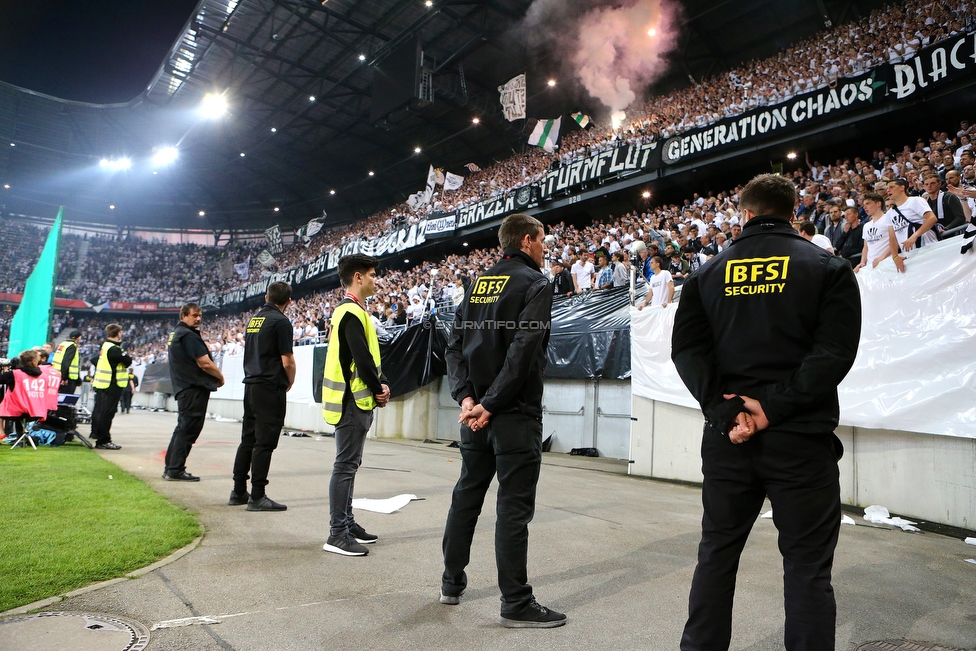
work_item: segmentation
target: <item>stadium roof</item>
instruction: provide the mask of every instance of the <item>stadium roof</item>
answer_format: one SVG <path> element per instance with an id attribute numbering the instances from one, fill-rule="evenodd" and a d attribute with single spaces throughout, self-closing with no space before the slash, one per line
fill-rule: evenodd
<path id="1" fill-rule="evenodd" d="M 66 204 L 70 221 L 176 228 L 261 228 L 276 223 L 292 228 L 326 211 L 332 221 L 358 220 L 422 188 L 428 164 L 456 171 L 471 161 L 482 167 L 523 147 L 523 121 L 506 122 L 499 111 L 497 86 L 519 72 L 528 71 L 529 112 L 540 117 L 596 107 L 567 82 L 548 89 L 545 81 L 561 67 L 553 54 L 538 56 L 516 29 L 532 0 L 425 0 L 202 0 L 144 92 L 128 103 L 100 105 L 65 100 L 0 83 L 0 182 L 12 185 L 0 195 L 2 214 L 53 215 L 57 205 Z M 718 73 L 744 60 L 766 56 L 833 23 L 852 20 L 880 3 L 870 0 L 813 0 L 787 3 L 770 0 L 684 0 L 682 34 L 668 74 L 657 86 L 667 89 Z M 418 42 L 434 89 L 431 103 L 416 101 L 376 116 L 373 89 Z M 197 110 L 206 93 L 226 93 L 230 113 L 224 120 L 204 122 Z M 179 146 L 179 159 L 171 166 L 152 165 L 150 158 L 162 146 Z M 130 169 L 108 173 L 100 160 L 131 158 Z M 581 11 L 601 3 L 564 0 L 567 10 Z"/>

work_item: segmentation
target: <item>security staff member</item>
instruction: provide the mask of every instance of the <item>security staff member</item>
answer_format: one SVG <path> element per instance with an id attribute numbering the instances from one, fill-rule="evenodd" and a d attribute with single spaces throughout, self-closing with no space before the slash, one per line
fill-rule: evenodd
<path id="1" fill-rule="evenodd" d="M 132 358 L 124 352 L 120 345 L 122 338 L 120 325 L 113 323 L 105 327 L 105 340 L 102 345 L 95 367 L 95 374 L 91 384 L 95 392 L 95 405 L 92 413 L 91 428 L 91 435 L 97 449 L 117 450 L 121 447 L 111 441 L 111 427 L 123 389 L 130 382 L 126 368 L 132 364 Z"/>
<path id="2" fill-rule="evenodd" d="M 544 251 L 542 223 L 526 214 L 515 214 L 505 218 L 499 230 L 499 240 L 504 250 L 503 258 L 472 284 L 456 314 L 446 354 L 452 397 L 461 405 L 461 474 L 454 490 L 443 539 L 444 569 L 441 586 L 441 604 L 457 605 L 468 581 L 464 570 L 469 560 L 471 541 L 488 487 L 496 473 L 498 478 L 495 553 L 501 599 L 501 623 L 507 627 L 551 628 L 565 623 L 566 615 L 538 605 L 526 577 L 528 526 L 533 516 L 542 456 L 542 413 L 543 377 L 549 333 L 553 292 L 541 269 Z"/>
<path id="3" fill-rule="evenodd" d="M 706 420 L 702 443 L 703 475 L 703 532 L 690 597 L 689 616 L 679 648 L 686 651 L 729 649 L 736 570 L 749 533 L 767 496 L 771 500 L 785 572 L 786 650 L 826 651 L 834 649 L 836 606 L 829 578 L 841 520 L 837 461 L 843 449 L 833 432 L 839 421 L 837 387 L 854 363 L 860 335 L 860 294 L 850 264 L 798 236 L 787 221 L 798 200 L 792 181 L 769 173 L 755 178 L 740 192 L 739 205 L 745 225 L 740 237 L 685 282 L 674 321 L 672 358 L 685 385 L 700 404 Z"/>
<path id="4" fill-rule="evenodd" d="M 199 330 L 202 317 L 202 311 L 199 304 L 190 302 L 181 307 L 179 322 L 170 336 L 168 346 L 168 358 L 171 381 L 179 412 L 178 421 L 167 450 L 163 478 L 172 481 L 199 481 L 199 477 L 193 475 L 186 471 L 185 463 L 192 446 L 198 438 L 204 424 L 210 393 L 224 384 L 224 378 L 221 371 L 214 362 Z"/>
<path id="5" fill-rule="evenodd" d="M 287 507 L 268 498 L 265 492 L 272 454 L 278 444 L 286 413 L 286 393 L 294 383 L 296 369 L 292 348 L 293 327 L 283 312 L 291 302 L 291 286 L 283 282 L 275 282 L 270 285 L 266 294 L 266 303 L 248 322 L 245 335 L 244 370 L 245 376 L 244 415 L 241 442 L 238 449 L 233 470 L 234 488 L 227 503 L 233 506 L 247 504 L 248 511 L 284 511 Z M 247 493 L 247 483 L 250 472 L 251 494 Z"/>
<path id="6" fill-rule="evenodd" d="M 68 338 L 59 344 L 54 354 L 52 365 L 60 372 L 62 379 L 61 393 L 74 394 L 81 381 L 80 370 L 80 357 L 78 353 L 78 346 L 81 336 L 81 331 L 74 330 L 69 333 Z"/>
<path id="7" fill-rule="evenodd" d="M 361 464 L 366 437 L 373 418 L 373 409 L 386 406 L 390 398 L 390 388 L 382 377 L 380 351 L 376 331 L 365 306 L 366 299 L 376 293 L 376 258 L 357 254 L 342 257 L 338 263 L 339 280 L 347 293 L 332 314 L 329 342 L 324 371 L 322 401 L 324 419 L 335 428 L 336 457 L 330 483 L 330 535 L 323 550 L 347 556 L 365 556 L 369 551 L 362 545 L 375 542 L 378 536 L 368 533 L 353 519 L 352 500 L 356 473 Z"/>

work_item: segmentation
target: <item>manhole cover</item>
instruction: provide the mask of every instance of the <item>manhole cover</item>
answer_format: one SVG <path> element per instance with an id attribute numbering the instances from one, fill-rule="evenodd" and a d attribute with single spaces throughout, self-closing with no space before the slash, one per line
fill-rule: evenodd
<path id="1" fill-rule="evenodd" d="M 149 642 L 150 634 L 146 627 L 135 621 L 103 614 L 70 612 L 44 612 L 32 615 L 0 619 L 0 649 L 15 651 L 60 651 L 67 648 L 76 651 L 143 651 Z"/>
<path id="2" fill-rule="evenodd" d="M 855 651 L 968 651 L 970 650 L 941 645 L 936 643 L 907 640 L 884 640 L 865 643 L 856 647 Z"/>

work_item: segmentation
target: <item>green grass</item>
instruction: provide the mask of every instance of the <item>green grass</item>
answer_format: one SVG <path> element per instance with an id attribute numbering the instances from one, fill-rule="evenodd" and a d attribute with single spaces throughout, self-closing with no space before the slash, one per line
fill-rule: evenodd
<path id="1" fill-rule="evenodd" d="M 201 528 L 192 514 L 153 491 L 147 484 L 80 445 L 70 444 L 60 448 L 16 449 L 0 448 L 0 611 L 61 594 L 100 581 L 118 577 L 156 561 L 190 542 L 201 533 Z"/>

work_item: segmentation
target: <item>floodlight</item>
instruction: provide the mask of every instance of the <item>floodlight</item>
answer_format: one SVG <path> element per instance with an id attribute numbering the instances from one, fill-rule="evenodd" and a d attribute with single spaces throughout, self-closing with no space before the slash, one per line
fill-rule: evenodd
<path id="1" fill-rule="evenodd" d="M 368 174 L 370 177 L 374 176 L 374 171 L 369 171 Z"/>
<path id="2" fill-rule="evenodd" d="M 651 197 L 651 193 L 649 191 L 645 191 L 641 194 L 644 199 L 648 199 Z"/>
<path id="3" fill-rule="evenodd" d="M 797 155 L 795 152 L 789 152 L 787 155 L 788 160 L 792 160 L 796 159 Z"/>
<path id="4" fill-rule="evenodd" d="M 277 213 L 278 212 L 280 211 L 280 208 L 276 206 L 273 209 L 273 211 Z"/>
<path id="5" fill-rule="evenodd" d="M 169 146 L 158 148 L 152 159 L 152 163 L 156 166 L 163 166 L 171 164 L 178 158 L 178 151 L 175 147 Z"/>
<path id="6" fill-rule="evenodd" d="M 335 195 L 336 191 L 333 189 L 331 190 L 330 191 L 330 195 Z"/>
<path id="7" fill-rule="evenodd" d="M 549 87 L 553 87 L 556 85 L 556 81 L 553 79 L 549 79 L 547 83 Z"/>
<path id="8" fill-rule="evenodd" d="M 110 210 L 114 210 L 115 209 L 115 205 L 114 204 L 110 204 L 109 206 Z"/>
<path id="9" fill-rule="evenodd" d="M 361 62 L 366 60 L 366 55 L 364 54 L 360 54 L 358 58 Z"/>
<path id="10" fill-rule="evenodd" d="M 202 217 L 206 215 L 205 211 L 201 210 L 198 213 L 199 216 Z"/>
<path id="11" fill-rule="evenodd" d="M 472 119 L 472 123 L 476 125 L 480 123 L 480 119 L 479 117 L 475 117 Z"/>
<path id="12" fill-rule="evenodd" d="M 274 127 L 273 127 L 270 129 L 272 133 L 276 133 L 277 131 L 278 130 Z"/>
<path id="13" fill-rule="evenodd" d="M 414 148 L 414 153 L 418 154 L 422 151 L 421 147 L 418 146 Z"/>
<path id="14" fill-rule="evenodd" d="M 217 119 L 222 117 L 227 113 L 228 107 L 227 100 L 223 94 L 208 93 L 204 97 L 199 110 L 202 117 L 209 119 Z"/>

